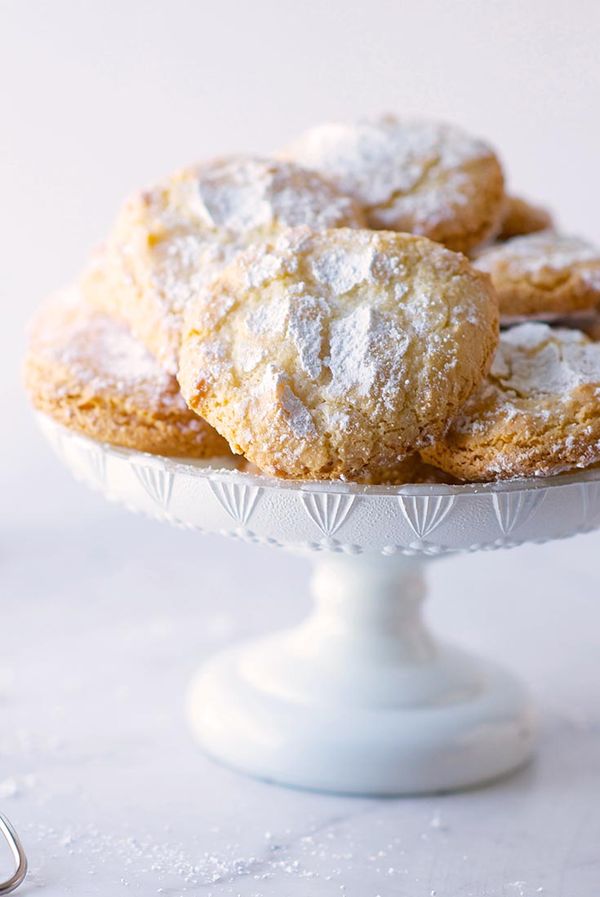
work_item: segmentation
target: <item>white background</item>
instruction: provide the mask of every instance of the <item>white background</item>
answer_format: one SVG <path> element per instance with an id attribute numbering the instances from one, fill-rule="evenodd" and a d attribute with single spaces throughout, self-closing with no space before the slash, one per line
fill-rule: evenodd
<path id="1" fill-rule="evenodd" d="M 481 897 L 594 897 L 600 889 L 600 818 L 593 799 L 600 785 L 597 535 L 553 546 L 451 561 L 432 575 L 445 600 L 433 600 L 432 615 L 450 633 L 510 661 L 529 678 L 546 712 L 541 761 L 510 784 L 440 801 L 356 802 L 293 793 L 243 781 L 200 758 L 185 731 L 179 703 L 186 680 L 203 654 L 234 637 L 281 624 L 305 611 L 305 570 L 299 562 L 213 539 L 202 540 L 132 518 L 73 484 L 38 437 L 22 394 L 18 375 L 25 321 L 43 295 L 77 275 L 91 246 L 102 238 L 124 194 L 172 168 L 206 155 L 241 150 L 270 151 L 313 122 L 387 110 L 448 118 L 489 139 L 500 150 L 512 188 L 549 203 L 565 227 L 600 241 L 600 4 L 595 0 L 550 0 L 367 2 L 140 2 L 0 2 L 0 305 L 0 387 L 2 398 L 1 526 L 0 803 L 27 836 L 34 882 L 46 894 L 167 893 L 307 895 Z M 288 847 L 263 862 L 264 880 L 236 870 L 234 858 L 262 857 L 273 840 Z M 207 885 L 216 868 L 225 870 L 213 888 Z"/>

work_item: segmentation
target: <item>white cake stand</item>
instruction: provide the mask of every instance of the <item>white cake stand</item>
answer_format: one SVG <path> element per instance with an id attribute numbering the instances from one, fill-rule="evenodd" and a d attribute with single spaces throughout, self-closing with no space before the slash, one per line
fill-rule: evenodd
<path id="1" fill-rule="evenodd" d="M 203 749 L 222 762 L 252 775 L 290 785 L 337 792 L 386 795 L 456 789 L 493 779 L 523 764 L 531 753 L 534 736 L 533 711 L 523 686 L 503 669 L 436 640 L 424 624 L 420 606 L 424 597 L 423 562 L 447 553 L 493 549 L 566 537 L 600 525 L 600 470 L 492 485 L 369 487 L 336 483 L 285 481 L 120 449 L 83 438 L 42 417 L 42 429 L 75 475 L 130 508 L 182 526 L 303 553 L 313 559 L 312 591 L 316 609 L 302 625 L 225 651 L 206 664 L 191 686 L 188 703 L 190 723 Z"/>

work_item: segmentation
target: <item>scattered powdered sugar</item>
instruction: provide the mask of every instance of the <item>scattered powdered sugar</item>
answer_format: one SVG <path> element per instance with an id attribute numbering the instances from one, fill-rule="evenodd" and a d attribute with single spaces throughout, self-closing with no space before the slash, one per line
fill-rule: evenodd
<path id="1" fill-rule="evenodd" d="M 272 280 L 285 271 L 283 258 L 263 248 L 256 253 L 256 254 L 251 264 L 245 267 L 246 282 L 249 287 L 253 288 L 257 288 L 265 285 L 268 281 Z"/>
<path id="2" fill-rule="evenodd" d="M 592 267 L 582 269 L 582 275 L 590 278 L 591 284 L 600 284 L 600 250 L 588 242 L 578 237 L 558 234 L 552 231 L 543 231 L 536 233 L 513 238 L 497 246 L 493 246 L 483 250 L 473 262 L 474 266 L 483 271 L 492 272 L 499 263 L 508 263 L 513 272 L 524 274 L 535 274 L 545 270 L 561 272 L 573 266 L 595 263 Z"/>
<path id="3" fill-rule="evenodd" d="M 257 398 L 259 403 L 263 397 L 267 399 L 270 405 L 273 405 L 280 410 L 288 424 L 294 436 L 300 439 L 308 438 L 316 436 L 316 429 L 310 412 L 290 387 L 286 374 L 272 364 L 268 364 L 257 392 Z"/>
<path id="4" fill-rule="evenodd" d="M 290 162 L 252 157 L 235 156 L 198 166 L 195 209 L 199 217 L 212 227 L 225 229 L 239 235 L 276 224 L 287 226 L 307 225 L 319 229 L 338 226 L 347 220 L 352 224 L 353 208 L 349 198 L 339 194 L 333 187 L 314 172 L 304 170 Z"/>
<path id="5" fill-rule="evenodd" d="M 307 408 L 295 394 L 287 384 L 283 390 L 281 402 L 283 408 L 287 414 L 290 426 L 295 436 L 299 438 L 308 438 L 316 436 L 317 432 L 311 415 Z"/>
<path id="6" fill-rule="evenodd" d="M 272 161 L 275 170 L 267 192 L 274 220 L 278 224 L 288 227 L 307 226 L 320 230 L 339 226 L 343 224 L 356 227 L 359 223 L 352 200 L 347 196 L 341 194 L 328 182 L 315 172 L 301 169 L 293 164 Z"/>
<path id="7" fill-rule="evenodd" d="M 332 377 L 326 393 L 332 397 L 340 397 L 353 390 L 360 396 L 367 396 L 383 373 L 394 374 L 409 342 L 409 336 L 398 329 L 390 318 L 363 303 L 349 314 L 330 323 L 330 354 L 326 362 L 331 371 Z M 390 375 L 387 382 L 381 385 L 383 394 L 387 389 L 398 390 L 398 380 Z M 389 346 L 393 346 L 393 354 L 389 352 Z M 391 364 L 390 370 L 385 370 Z"/>
<path id="8" fill-rule="evenodd" d="M 387 282 L 401 277 L 407 273 L 405 262 L 398 256 L 390 255 L 374 250 L 370 268 L 371 272 L 376 279 L 381 282 Z M 401 285 L 406 289 L 406 284 Z"/>
<path id="9" fill-rule="evenodd" d="M 491 376 L 502 384 L 502 388 L 515 392 L 521 396 L 554 395 L 561 397 L 568 394 L 578 386 L 585 384 L 600 383 L 600 344 L 591 341 L 579 331 L 567 329 L 554 329 L 543 323 L 527 323 L 510 329 L 501 334 L 500 342 L 491 370 Z"/>
<path id="10" fill-rule="evenodd" d="M 139 335 L 146 336 L 149 308 L 162 332 L 158 338 L 164 346 L 161 357 L 171 372 L 175 372 L 183 312 L 203 287 L 211 282 L 239 253 L 283 228 L 302 226 L 317 231 L 334 227 L 360 227 L 362 219 L 352 200 L 342 195 L 315 172 L 306 171 L 294 163 L 250 157 L 234 157 L 213 161 L 179 173 L 159 185 L 140 194 L 125 205 L 109 243 L 110 266 L 118 282 L 127 287 L 120 295 L 121 312 Z M 266 251 L 256 256 L 246 272 L 248 286 L 259 287 L 282 272 L 282 259 Z"/>
<path id="11" fill-rule="evenodd" d="M 233 346 L 233 360 L 237 367 L 244 373 L 251 373 L 261 362 L 266 361 L 269 355 L 269 343 L 276 345 L 285 335 L 289 314 L 289 309 L 286 304 L 275 298 L 269 298 L 265 297 L 264 301 L 256 307 L 252 308 L 246 315 L 244 321 L 247 334 L 246 338 L 236 341 Z"/>
<path id="12" fill-rule="evenodd" d="M 430 345 L 436 336 L 435 329 L 440 313 L 440 308 L 435 294 L 421 285 L 414 285 L 411 291 L 410 300 L 404 307 L 410 315 L 411 331 L 418 336 L 427 340 Z M 464 302 L 457 311 L 459 318 L 463 319 L 464 307 Z M 444 306 L 443 313 L 447 312 Z M 455 314 L 453 309 L 450 314 Z"/>
<path id="13" fill-rule="evenodd" d="M 235 360 L 241 372 L 245 374 L 251 373 L 259 364 L 265 360 L 266 356 L 265 350 L 257 343 L 246 342 L 241 345 L 236 347 L 235 356 Z"/>
<path id="14" fill-rule="evenodd" d="M 209 226 L 241 232 L 267 225 L 271 219 L 272 213 L 266 194 L 268 179 L 266 166 L 253 165 L 251 160 L 236 160 L 230 159 L 198 169 L 196 192 L 196 210 Z"/>
<path id="15" fill-rule="evenodd" d="M 171 408 L 186 415 L 182 423 L 189 429 L 200 428 L 201 421 L 196 422 L 188 411 L 175 380 L 137 339 L 133 337 L 125 325 L 100 312 L 88 308 L 80 303 L 78 290 L 63 290 L 51 298 L 43 307 L 34 324 L 31 345 L 32 356 L 44 365 L 56 367 L 63 372 L 64 386 L 55 388 L 71 392 L 74 383 L 92 393 L 124 396 L 127 400 L 136 394 L 150 407 Z"/>
<path id="16" fill-rule="evenodd" d="M 188 304 L 235 256 L 240 247 L 231 242 L 219 241 L 214 236 L 198 233 L 175 233 L 168 238 L 160 242 L 154 249 L 156 263 L 151 273 L 151 279 L 156 289 L 155 296 L 160 303 L 162 298 L 166 299 L 169 309 L 175 316 L 176 322 Z"/>
<path id="17" fill-rule="evenodd" d="M 289 312 L 289 305 L 276 298 L 265 297 L 262 303 L 250 311 L 246 318 L 246 326 L 250 334 L 273 339 L 283 336 Z"/>
<path id="18" fill-rule="evenodd" d="M 139 388 L 150 389 L 157 393 L 166 391 L 172 382 L 171 378 L 144 346 L 131 335 L 125 327 L 108 318 L 97 316 L 91 321 L 82 320 L 70 333 L 64 332 L 61 348 L 55 343 L 59 362 L 77 373 L 79 380 L 98 390 L 109 388 L 126 395 Z"/>
<path id="19" fill-rule="evenodd" d="M 581 279 L 589 289 L 600 292 L 600 252 L 598 258 L 598 264 L 581 268 L 578 273 Z"/>
<path id="20" fill-rule="evenodd" d="M 18 797 L 31 790 L 36 785 L 36 779 L 35 775 L 31 773 L 25 774 L 16 774 L 0 781 L 0 799 L 14 798 Z"/>
<path id="21" fill-rule="evenodd" d="M 431 819 L 429 824 L 431 828 L 441 831 L 448 831 L 448 825 L 444 821 L 442 817 L 439 809 L 436 809 Z"/>
<path id="22" fill-rule="evenodd" d="M 377 372 L 371 353 L 375 326 L 373 310 L 367 306 L 361 306 L 347 316 L 332 322 L 330 329 L 330 355 L 327 362 L 332 374 L 332 379 L 327 392 L 335 396 L 343 395 L 353 388 L 361 395 L 366 396 L 373 385 Z"/>
<path id="23" fill-rule="evenodd" d="M 372 247 L 365 245 L 351 252 L 345 247 L 337 246 L 314 255 L 310 261 L 311 272 L 317 283 L 329 287 L 338 295 L 347 293 L 360 283 L 370 279 L 374 257 L 374 251 Z"/>
<path id="24" fill-rule="evenodd" d="M 331 290 L 337 295 L 341 295 L 364 283 L 388 283 L 394 279 L 398 284 L 400 279 L 406 272 L 406 267 L 401 258 L 393 255 L 387 255 L 377 249 L 368 232 L 354 237 L 353 246 L 336 246 L 313 254 L 310 261 L 311 274 L 319 284 Z M 402 284 L 405 291 L 407 284 Z"/>
<path id="25" fill-rule="evenodd" d="M 298 260 L 297 255 L 310 241 L 312 232 L 303 227 L 282 232 L 277 238 L 273 245 L 267 244 L 257 244 L 247 251 L 239 256 L 239 264 L 245 285 L 251 288 L 258 288 L 262 287 L 275 278 L 287 275 L 294 275 L 298 269 Z"/>
<path id="26" fill-rule="evenodd" d="M 318 378 L 322 369 L 322 358 L 321 358 L 325 321 L 330 312 L 327 304 L 324 299 L 310 295 L 290 297 L 288 318 L 288 333 L 296 347 L 301 366 L 308 376 L 314 379 Z"/>
<path id="27" fill-rule="evenodd" d="M 343 192 L 353 196 L 368 207 L 383 207 L 392 200 L 408 199 L 412 191 L 419 191 L 411 211 L 421 210 L 423 219 L 447 214 L 448 201 L 461 203 L 467 176 L 460 169 L 472 160 L 492 155 L 487 145 L 454 127 L 429 121 L 401 120 L 391 116 L 359 121 L 354 124 L 325 124 L 307 131 L 285 151 L 284 155 L 322 173 Z M 443 172 L 447 183 L 440 183 L 438 175 Z M 386 208 L 379 208 L 384 216 Z M 399 213 L 396 207 L 391 214 Z"/>
<path id="28" fill-rule="evenodd" d="M 227 409 L 228 420 L 238 444 L 243 447 L 261 439 L 280 458 L 318 450 L 323 458 L 334 456 L 343 432 L 360 428 L 366 415 L 372 416 L 374 430 L 406 430 L 406 442 L 426 439 L 426 408 L 431 408 L 433 428 L 455 396 L 454 369 L 462 364 L 461 345 L 471 345 L 473 326 L 483 332 L 493 322 L 487 294 L 457 256 L 440 247 L 423 254 L 421 243 L 405 235 L 383 235 L 375 232 L 344 230 L 323 234 L 291 229 L 269 244 L 241 255 L 226 281 L 235 299 L 230 316 L 220 321 L 216 337 L 206 333 L 194 344 L 193 338 L 186 344 L 181 371 L 184 392 L 191 401 L 197 384 L 210 384 L 210 391 Z M 292 272 L 257 290 L 248 291 L 248 273 L 258 259 L 271 258 L 269 268 Z M 203 299 L 210 318 L 210 295 Z M 187 323 L 194 327 L 193 313 Z"/>
<path id="29" fill-rule="evenodd" d="M 25 824 L 24 833 L 29 841 L 46 845 L 53 860 L 70 859 L 76 869 L 98 877 L 97 886 L 110 880 L 108 869 L 118 876 L 123 889 L 146 894 L 182 895 L 203 894 L 208 897 L 265 897 L 272 895 L 307 897 L 316 894 L 383 897 L 399 894 L 436 894 L 430 869 L 423 873 L 423 850 L 417 844 L 448 837 L 444 832 L 433 832 L 423 819 L 423 830 L 407 839 L 405 830 L 393 835 L 386 831 L 384 813 L 369 819 L 367 829 L 356 828 L 356 817 L 332 819 L 303 831 L 286 828 L 277 833 L 266 830 L 253 851 L 244 844 L 234 826 L 230 837 L 216 825 L 205 833 L 201 826 L 185 843 L 174 838 L 170 824 L 151 831 L 129 831 L 90 823 L 56 827 L 40 822 Z M 541 893 L 543 887 L 531 885 L 527 893 Z M 43 884 L 33 871 L 33 884 Z M 463 863 L 469 863 L 469 855 L 462 854 Z"/>
<path id="30" fill-rule="evenodd" d="M 200 381 L 215 382 L 225 375 L 229 367 L 229 360 L 227 354 L 227 347 L 223 339 L 216 335 L 213 339 L 204 340 L 198 348 L 197 357 L 195 360 L 196 369 L 195 378 L 196 382 Z M 244 363 L 248 363 L 246 358 Z"/>
<path id="31" fill-rule="evenodd" d="M 128 385 L 142 380 L 155 381 L 164 378 L 164 373 L 149 352 L 123 328 L 113 327 L 112 322 L 98 322 L 96 334 L 91 346 L 94 362 L 110 376 L 114 377 L 121 388 L 125 389 Z M 68 355 L 67 349 L 64 355 Z"/>
<path id="32" fill-rule="evenodd" d="M 437 289 L 429 283 L 429 265 L 443 277 L 448 275 L 446 255 L 410 272 L 400 249 L 395 253 L 381 247 L 381 239 L 370 232 L 351 232 L 332 243 L 318 235 L 292 232 L 280 236 L 278 245 L 269 250 L 278 266 L 288 267 L 288 258 L 306 266 L 306 281 L 287 282 L 283 291 L 265 292 L 259 304 L 253 304 L 245 319 L 247 337 L 235 348 L 236 362 L 245 372 L 270 356 L 282 341 L 294 347 L 301 371 L 313 382 L 319 379 L 324 369 L 328 369 L 329 377 L 320 387 L 326 400 L 344 398 L 348 392 L 389 403 L 410 389 L 405 358 L 408 346 L 416 341 L 422 345 L 423 359 L 429 353 L 443 358 L 443 375 L 448 374 L 457 361 L 456 329 L 467 323 L 476 326 L 484 320 L 479 292 L 466 290 L 460 302 L 449 308 Z M 380 299 L 387 306 L 392 289 L 398 301 L 397 307 L 377 307 Z M 242 271 L 254 263 L 255 252 L 241 258 Z M 339 410 L 335 400 L 332 408 L 322 405 L 321 412 Z M 346 295 L 359 286 L 364 289 L 347 300 Z M 384 291 L 371 292 L 370 288 L 384 286 Z"/>
<path id="33" fill-rule="evenodd" d="M 554 330 L 548 325 L 542 322 L 525 322 L 517 326 L 502 331 L 500 337 L 500 347 L 509 346 L 522 351 L 529 351 L 538 349 L 545 345 L 558 331 Z M 568 331 L 564 330 L 564 341 L 574 340 L 576 342 L 582 342 L 581 333 L 576 330 Z"/>
<path id="34" fill-rule="evenodd" d="M 314 231 L 306 227 L 299 227 L 284 230 L 279 233 L 273 243 L 260 243 L 256 244 L 238 256 L 238 267 L 240 271 L 245 285 L 252 288 L 258 288 L 262 287 L 275 278 L 287 275 L 295 275 L 298 270 L 298 255 L 312 245 Z"/>
<path id="35" fill-rule="evenodd" d="M 443 190 L 437 184 L 429 189 L 417 189 L 413 192 L 397 194 L 389 205 L 377 209 L 378 226 L 389 226 L 395 229 L 406 229 L 415 234 L 427 234 L 435 227 L 449 220 L 456 220 L 458 208 L 469 205 L 473 191 L 472 179 L 470 175 L 458 169 L 446 174 Z"/>

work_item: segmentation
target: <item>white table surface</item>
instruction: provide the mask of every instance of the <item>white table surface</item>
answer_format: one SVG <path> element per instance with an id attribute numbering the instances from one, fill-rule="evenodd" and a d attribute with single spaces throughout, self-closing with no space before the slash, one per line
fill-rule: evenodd
<path id="1" fill-rule="evenodd" d="M 532 766 L 495 786 L 456 795 L 386 800 L 354 799 L 288 790 L 241 777 L 205 759 L 188 734 L 182 708 L 186 685 L 202 659 L 229 642 L 298 620 L 307 608 L 305 563 L 286 554 L 170 528 L 124 512 L 72 481 L 41 442 L 23 407 L 21 425 L 35 459 L 26 495 L 22 482 L 5 475 L 2 491 L 13 513 L 0 528 L 3 638 L 0 659 L 0 808 L 14 821 L 29 854 L 31 871 L 21 893 L 86 897 L 126 894 L 285 897 L 596 897 L 600 889 L 600 654 L 598 590 L 600 534 L 554 544 L 445 560 L 431 566 L 431 620 L 444 634 L 509 663 L 531 683 L 543 715 L 539 753 Z"/>
<path id="2" fill-rule="evenodd" d="M 203 758 L 187 732 L 181 705 L 186 684 L 202 659 L 229 642 L 298 619 L 306 610 L 306 566 L 286 555 L 169 529 L 110 507 L 70 479 L 39 439 L 17 382 L 25 320 L 48 291 L 73 279 L 129 190 L 195 158 L 250 149 L 266 153 L 312 123 L 389 110 L 450 119 L 497 144 L 506 163 L 510 186 L 554 207 L 564 228 L 600 240 L 598 208 L 600 5 L 594 0 L 449 4 L 443 0 L 406 4 L 354 0 L 293 4 L 264 0 L 243 4 L 104 0 L 97 4 L 3 0 L 0 33 L 3 192 L 0 369 L 3 438 L 0 471 L 0 805 L 23 835 L 32 871 L 19 895 L 106 897 L 135 894 L 294 897 L 598 897 L 600 886 L 600 533 L 553 545 L 443 561 L 431 570 L 431 618 L 444 633 L 509 663 L 531 683 L 543 714 L 539 757 L 526 771 L 491 788 L 440 798 L 380 801 L 347 799 L 291 791 L 241 778 Z M 0 846 L 0 867 L 9 860 Z"/>

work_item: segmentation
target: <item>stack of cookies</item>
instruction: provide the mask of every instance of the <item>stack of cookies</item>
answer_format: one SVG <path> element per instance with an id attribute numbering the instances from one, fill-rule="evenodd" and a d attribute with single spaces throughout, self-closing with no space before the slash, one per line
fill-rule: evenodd
<path id="1" fill-rule="evenodd" d="M 129 199 L 77 285 L 47 300 L 32 324 L 25 368 L 28 391 L 36 408 L 83 434 L 117 445 L 165 455 L 231 461 L 232 454 L 271 476 L 370 483 L 482 481 L 555 473 L 600 462 L 600 325 L 595 318 L 600 299 L 600 251 L 585 241 L 556 231 L 547 210 L 506 194 L 502 167 L 492 148 L 453 126 L 387 117 L 347 125 L 324 125 L 308 131 L 271 158 L 239 156 L 205 162 L 179 172 Z"/>

